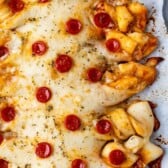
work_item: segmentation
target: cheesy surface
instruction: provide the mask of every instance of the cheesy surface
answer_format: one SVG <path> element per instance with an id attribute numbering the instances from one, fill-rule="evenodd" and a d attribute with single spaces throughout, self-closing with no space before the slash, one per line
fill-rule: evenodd
<path id="1" fill-rule="evenodd" d="M 0 11 L 0 45 L 5 45 L 9 50 L 8 54 L 0 58 L 0 108 L 2 109 L 7 106 L 13 106 L 16 112 L 15 120 L 6 122 L 0 117 L 0 130 L 4 135 L 5 139 L 0 146 L 0 158 L 9 161 L 9 168 L 70 168 L 72 160 L 79 158 L 85 160 L 88 168 L 103 168 L 118 167 L 110 164 L 108 158 L 109 151 L 119 147 L 125 151 L 129 159 L 119 167 L 127 168 L 131 167 L 138 159 L 139 154 L 143 156 L 145 165 L 162 155 L 164 151 L 150 142 L 150 137 L 153 131 L 154 119 L 149 104 L 146 102 L 134 103 L 126 108 L 127 110 L 121 106 L 117 113 L 118 107 L 116 107 L 110 112 L 108 106 L 115 105 L 121 102 L 144 89 L 154 81 L 156 77 L 156 71 L 155 67 L 158 61 L 154 58 L 154 63 L 150 60 L 144 65 L 136 62 L 152 52 L 156 45 L 155 37 L 144 32 L 145 23 L 146 8 L 138 3 L 133 3 L 126 1 L 122 1 L 114 6 L 108 3 L 104 3 L 106 12 L 114 10 L 117 15 L 116 20 L 119 26 L 119 30 L 105 30 L 105 40 L 111 38 L 119 38 L 122 48 L 122 52 L 117 54 L 108 52 L 100 38 L 100 30 L 97 29 L 90 18 L 95 11 L 94 5 L 100 2 L 93 0 L 83 0 L 79 1 L 73 0 L 54 0 L 44 3 L 40 3 L 35 0 L 30 1 L 24 1 L 25 5 L 24 9 L 18 12 L 14 13 L 10 10 L 6 1 L 0 1 L 1 8 Z M 72 58 L 73 62 L 72 68 L 69 72 L 63 73 L 58 72 L 54 67 L 54 63 L 59 54 L 67 54 Z M 109 119 L 115 132 L 111 135 L 99 135 L 95 130 L 95 122 L 102 116 Z M 35 152 L 35 148 L 39 142 L 47 142 L 51 144 L 53 150 L 52 155 L 48 158 L 42 159 L 37 156 Z M 66 129 L 64 123 L 65 117 L 70 114 L 76 114 L 81 120 L 81 125 L 79 130 L 73 132 Z M 72 18 L 78 19 L 82 24 L 82 31 L 76 35 L 69 34 L 66 30 L 66 22 Z M 50 100 L 46 103 L 39 102 L 36 98 L 37 88 L 44 86 L 50 88 L 52 95 Z M 102 80 L 99 82 L 93 83 L 87 79 L 87 70 L 92 67 L 99 67 L 103 73 Z M 34 55 L 32 51 L 32 44 L 37 41 L 45 41 L 48 47 L 47 52 L 41 56 Z M 142 19 L 141 27 L 137 27 L 137 19 L 134 26 L 135 32 L 129 32 L 129 25 L 135 17 Z M 143 47 L 143 53 L 134 58 L 136 50 L 141 51 Z M 124 20 L 122 10 L 128 14 Z M 126 40 L 130 40 L 130 44 L 126 45 Z M 119 61 L 132 61 L 127 63 L 122 63 Z M 153 40 L 152 46 L 148 43 Z M 137 113 L 141 116 L 136 119 Z M 124 3 L 128 3 L 127 8 Z M 105 143 L 110 140 L 110 144 Z M 156 151 L 154 156 L 153 151 Z M 136 11 L 133 10 L 137 7 Z"/>

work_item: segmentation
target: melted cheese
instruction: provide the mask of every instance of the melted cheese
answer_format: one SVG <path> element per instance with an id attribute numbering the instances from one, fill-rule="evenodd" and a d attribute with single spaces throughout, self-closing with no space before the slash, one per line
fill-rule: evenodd
<path id="1" fill-rule="evenodd" d="M 5 29 L 16 28 L 16 33 L 10 34 L 11 39 L 7 44 L 11 54 L 6 58 L 14 63 L 13 67 L 19 72 L 11 75 L 17 79 L 7 86 L 3 86 L 3 95 L 6 99 L 5 103 L 10 103 L 15 106 L 17 114 L 15 120 L 5 124 L 1 119 L 1 130 L 5 131 L 9 130 L 16 133 L 17 137 L 10 140 L 6 140 L 0 147 L 0 157 L 9 161 L 12 168 L 16 166 L 24 167 L 29 164 L 34 168 L 58 167 L 67 168 L 67 165 L 70 165 L 72 160 L 78 158 L 85 158 L 90 167 L 106 167 L 102 161 L 98 154 L 103 143 L 90 135 L 88 123 L 94 119 L 88 117 L 92 112 L 94 117 L 104 111 L 104 107 L 100 106 L 104 96 L 104 94 L 99 90 L 100 84 L 92 84 L 83 77 L 87 68 L 97 66 L 105 62 L 103 57 L 94 50 L 93 46 L 90 46 L 88 40 L 92 34 L 89 29 L 85 28 L 88 23 L 87 19 L 83 18 L 85 16 L 84 11 L 90 3 L 82 1 L 78 4 L 76 1 L 64 2 L 53 1 L 45 5 L 37 4 L 22 12 L 17 16 L 12 16 L 0 25 Z M 74 66 L 70 72 L 65 74 L 60 74 L 55 70 L 53 70 L 52 63 L 56 58 L 59 53 L 67 53 L 74 59 Z M 87 130 L 80 132 L 70 132 L 64 128 L 64 117 L 71 113 L 77 114 L 82 118 L 83 126 Z M 64 27 L 65 22 L 71 17 L 79 18 L 85 26 L 79 36 L 72 36 L 66 33 Z M 35 144 L 42 141 L 46 141 L 52 144 L 54 148 L 54 152 L 50 158 L 42 160 L 35 155 Z M 46 104 L 42 104 L 37 101 L 35 96 L 36 88 L 42 86 L 48 86 L 52 92 L 52 99 Z M 45 56 L 39 57 L 32 56 L 31 45 L 38 40 L 43 40 L 47 42 L 49 49 Z M 5 68 L 9 66 L 4 64 Z M 79 13 L 80 10 L 84 12 Z M 39 13 L 39 7 L 41 12 Z"/>
<path id="2" fill-rule="evenodd" d="M 4 132 L 9 131 L 13 132 L 16 136 L 10 138 L 10 140 L 5 140 L 0 147 L 0 157 L 9 161 L 9 167 L 14 168 L 19 167 L 23 168 L 27 167 L 36 168 L 69 168 L 72 160 L 77 158 L 81 158 L 87 161 L 88 167 L 95 168 L 106 168 L 110 167 L 104 162 L 100 156 L 101 149 L 107 139 L 105 138 L 100 139 L 96 136 L 93 127 L 93 121 L 106 113 L 106 105 L 114 105 L 126 99 L 132 95 L 132 92 L 126 91 L 119 88 L 109 87 L 107 83 L 92 83 L 85 79 L 87 69 L 91 67 L 101 67 L 107 64 L 106 56 L 97 48 L 97 32 L 94 27 L 90 22 L 88 12 L 92 7 L 95 1 L 83 0 L 79 1 L 73 0 L 69 1 L 65 0 L 53 0 L 46 3 L 39 4 L 36 0 L 32 1 L 25 1 L 26 6 L 24 10 L 15 14 L 12 13 L 3 1 L 0 1 L 4 6 L 0 10 L 0 27 L 3 31 L 0 41 L 0 45 L 6 45 L 9 49 L 9 54 L 2 60 L 0 60 L 0 90 L 1 101 L 0 106 L 1 108 L 8 104 L 14 106 L 16 111 L 16 117 L 13 121 L 6 123 L 0 118 L 0 130 Z M 53 63 L 59 54 L 66 54 L 71 56 L 74 62 L 72 69 L 67 73 L 62 74 L 56 71 L 53 67 Z M 35 146 L 42 141 L 46 141 L 52 144 L 54 151 L 51 157 L 44 159 L 39 159 L 35 154 Z M 76 114 L 82 119 L 82 125 L 79 131 L 71 132 L 64 128 L 64 120 L 67 114 Z M 78 35 L 74 36 L 67 33 L 65 29 L 65 22 L 71 18 L 75 18 L 80 20 L 83 26 L 82 30 Z M 45 104 L 38 102 L 35 96 L 36 89 L 42 86 L 46 86 L 50 88 L 52 92 L 52 97 L 50 101 Z M 46 54 L 42 56 L 34 56 L 32 53 L 32 44 L 38 40 L 42 40 L 46 42 L 49 48 Z M 130 125 L 128 133 L 123 124 L 121 128 L 119 126 L 123 120 L 127 125 L 129 118 L 127 115 L 122 113 L 123 118 L 118 118 L 121 116 L 116 116 L 116 131 L 119 130 L 127 137 L 131 136 L 135 131 Z M 128 166 L 137 160 L 137 155 L 127 152 L 130 159 Z M 128 141 L 127 148 L 133 148 Z M 156 77 L 153 73 L 151 76 Z M 155 68 L 152 67 L 153 72 Z"/>

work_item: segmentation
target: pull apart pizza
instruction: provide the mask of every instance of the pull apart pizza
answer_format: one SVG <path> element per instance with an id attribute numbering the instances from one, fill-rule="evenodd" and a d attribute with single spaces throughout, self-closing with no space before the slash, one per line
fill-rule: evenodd
<path id="1" fill-rule="evenodd" d="M 101 155 L 104 160 L 113 167 L 131 167 L 134 163 L 134 168 L 138 157 L 140 159 L 144 162 L 141 167 L 145 167 L 149 163 L 160 157 L 163 153 L 161 148 L 151 143 L 149 139 L 153 131 L 154 127 L 154 118 L 151 107 L 150 107 L 149 103 L 144 101 L 136 102 L 130 104 L 125 110 L 124 106 L 122 109 L 120 106 L 111 110 L 106 116 L 102 116 L 98 123 L 99 123 L 103 120 L 112 124 L 111 129 L 105 139 L 110 141 L 103 147 Z M 118 160 L 116 159 L 118 155 L 121 156 Z M 99 128 L 98 126 L 97 124 L 97 128 Z M 102 137 L 103 139 L 106 137 Z M 106 128 L 108 127 L 103 127 Z"/>
<path id="2" fill-rule="evenodd" d="M 142 3 L 125 0 L 102 1 L 94 0 L 34 0 L 30 1 L 20 0 L 0 0 L 0 168 L 123 168 L 142 168 L 153 165 L 163 154 L 163 150 L 149 139 L 154 131 L 156 118 L 148 101 L 125 101 L 130 97 L 140 92 L 153 83 L 157 76 L 156 66 L 163 59 L 159 57 L 153 57 L 140 61 L 153 52 L 157 47 L 158 41 L 156 37 L 146 30 L 148 14 L 148 10 Z"/>

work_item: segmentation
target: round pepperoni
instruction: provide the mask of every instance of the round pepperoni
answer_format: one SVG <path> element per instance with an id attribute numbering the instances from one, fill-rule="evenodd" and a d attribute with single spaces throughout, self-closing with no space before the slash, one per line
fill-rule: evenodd
<path id="1" fill-rule="evenodd" d="M 75 19 L 71 19 L 67 21 L 66 24 L 66 31 L 71 34 L 74 35 L 78 34 L 82 29 L 82 24 L 79 20 Z"/>
<path id="2" fill-rule="evenodd" d="M 111 52 L 118 52 L 120 49 L 121 48 L 120 43 L 117 39 L 110 39 L 106 41 L 106 48 Z"/>
<path id="3" fill-rule="evenodd" d="M 68 130 L 73 131 L 75 131 L 79 129 L 81 125 L 81 121 L 79 117 L 75 115 L 71 114 L 72 115 L 68 115 L 65 120 L 65 126 Z"/>
<path id="4" fill-rule="evenodd" d="M 62 73 L 68 72 L 71 68 L 73 63 L 72 58 L 70 56 L 66 55 L 58 55 L 57 59 L 56 57 L 55 66 L 56 70 L 57 70 Z"/>
<path id="5" fill-rule="evenodd" d="M 104 119 L 100 120 L 99 120 L 96 125 L 96 130 L 97 128 L 98 133 L 102 134 L 106 134 L 110 132 L 111 130 L 111 124 L 108 120 Z"/>
<path id="6" fill-rule="evenodd" d="M 22 10 L 23 10 L 23 9 L 25 5 L 25 3 L 21 0 L 10 0 L 8 4 L 8 5 L 12 11 L 13 13 L 18 12 Z"/>
<path id="7" fill-rule="evenodd" d="M 2 159 L 0 159 L 0 168 L 8 168 L 8 162 Z"/>
<path id="8" fill-rule="evenodd" d="M 0 57 L 2 57 L 6 55 L 7 53 L 8 55 L 8 51 L 9 52 L 7 47 L 3 46 L 0 46 Z"/>
<path id="9" fill-rule="evenodd" d="M 0 134 L 0 144 L 3 142 L 4 138 L 2 134 Z"/>
<path id="10" fill-rule="evenodd" d="M 88 69 L 87 73 L 87 77 L 89 81 L 93 82 L 97 82 L 101 80 L 102 76 L 102 74 L 101 70 L 100 70 L 96 68 L 91 68 L 89 69 Z"/>
<path id="11" fill-rule="evenodd" d="M 110 152 L 109 158 L 110 162 L 114 165 L 119 165 L 123 163 L 125 161 L 126 157 L 123 151 L 116 149 L 118 150 L 114 150 Z"/>
<path id="12" fill-rule="evenodd" d="M 39 41 L 35 42 L 32 46 L 32 50 L 34 55 L 39 55 L 39 56 L 43 55 L 47 52 L 48 48 L 47 44 L 43 41 Z"/>
<path id="13" fill-rule="evenodd" d="M 110 16 L 108 16 L 110 15 L 104 12 L 100 12 L 102 13 L 97 13 L 94 17 L 94 22 L 97 27 L 104 28 L 108 28 L 108 27 L 112 21 Z"/>
<path id="14" fill-rule="evenodd" d="M 80 159 L 77 159 L 73 160 L 71 164 L 71 168 L 87 168 L 87 166 L 86 162 Z"/>
<path id="15" fill-rule="evenodd" d="M 13 120 L 14 120 L 15 116 L 15 109 L 12 107 L 9 106 L 4 108 L 1 110 L 1 116 L 4 121 L 9 122 Z"/>
<path id="16" fill-rule="evenodd" d="M 46 87 L 39 87 L 36 92 L 36 97 L 39 102 L 44 103 L 48 102 L 51 98 L 52 94 L 50 89 Z"/>
<path id="17" fill-rule="evenodd" d="M 41 158 L 49 158 L 47 157 L 51 156 L 52 152 L 52 148 L 50 144 L 46 142 L 42 142 L 38 144 L 35 151 L 36 155 Z"/>

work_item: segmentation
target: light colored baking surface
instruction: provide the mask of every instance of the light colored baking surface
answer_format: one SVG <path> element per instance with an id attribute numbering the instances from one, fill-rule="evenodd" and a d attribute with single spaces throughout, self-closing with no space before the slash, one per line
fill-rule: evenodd
<path id="1" fill-rule="evenodd" d="M 160 128 L 153 136 L 154 141 L 158 144 L 162 146 L 164 148 L 165 152 L 164 158 L 162 164 L 162 168 L 167 168 L 168 162 L 168 36 L 162 15 L 162 12 L 163 0 L 157 0 L 159 1 L 153 0 L 141 0 L 141 2 L 145 2 L 143 3 L 149 7 L 150 12 L 154 18 L 154 20 L 150 20 L 149 25 L 149 30 L 154 30 L 154 34 L 159 38 L 160 44 L 160 45 L 156 52 L 155 52 L 150 56 L 160 56 L 164 58 L 165 59 L 158 67 L 159 74 L 158 77 L 157 81 L 155 81 L 153 85 L 142 93 L 140 94 L 140 98 L 150 100 L 158 104 L 158 106 L 155 111 L 161 123 L 161 127 Z M 161 143 L 157 140 L 154 139 L 159 139 L 162 141 Z"/>

